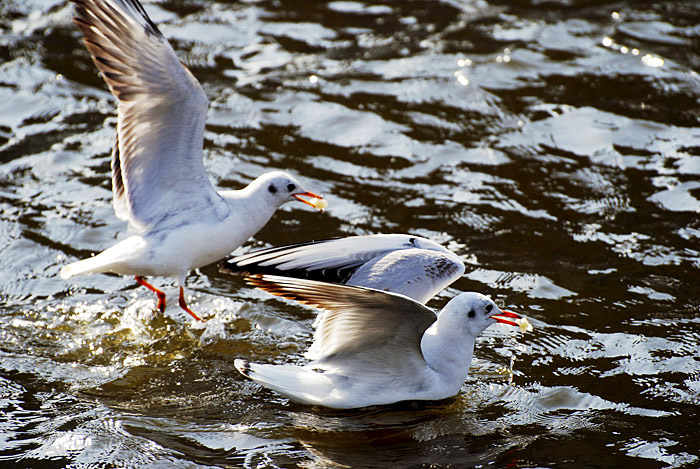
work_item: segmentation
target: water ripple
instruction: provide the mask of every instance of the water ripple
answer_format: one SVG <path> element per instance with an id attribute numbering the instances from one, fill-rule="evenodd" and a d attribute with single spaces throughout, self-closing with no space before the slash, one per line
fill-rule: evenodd
<path id="1" fill-rule="evenodd" d="M 700 456 L 694 437 L 700 393 L 698 301 L 700 156 L 698 6 L 695 0 L 648 2 L 538 2 L 466 1 L 366 3 L 362 1 L 296 2 L 146 2 L 145 7 L 212 99 L 205 137 L 205 165 L 217 187 L 238 189 L 266 169 L 290 169 L 331 202 L 325 215 L 287 206 L 241 250 L 328 237 L 393 231 L 420 234 L 450 246 L 468 262 L 468 274 L 430 304 L 437 307 L 460 291 L 477 290 L 532 318 L 536 330 L 525 335 L 492 326 L 478 340 L 468 380 L 454 399 L 338 412 L 298 405 L 244 379 L 232 364 L 239 357 L 278 363 L 299 362 L 311 339 L 314 312 L 250 289 L 241 281 L 206 265 L 188 277 L 188 300 L 209 322 L 195 325 L 173 303 L 163 316 L 154 312 L 155 298 L 125 277 L 97 274 L 64 281 L 57 276 L 61 265 L 104 249 L 126 228 L 113 214 L 109 182 L 110 152 L 116 124 L 114 103 L 71 24 L 72 6 L 51 0 L 0 3 L 0 323 L 0 460 L 27 465 L 219 467 L 555 466 L 559 465 L 695 467 Z M 169 280 L 153 279 L 171 298 L 178 287 Z"/>

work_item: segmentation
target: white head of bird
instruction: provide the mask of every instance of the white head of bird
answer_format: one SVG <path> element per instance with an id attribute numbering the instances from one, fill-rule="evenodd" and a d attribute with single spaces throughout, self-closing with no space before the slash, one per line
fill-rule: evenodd
<path id="1" fill-rule="evenodd" d="M 261 194 L 261 198 L 271 207 L 278 207 L 289 201 L 299 201 L 307 204 L 315 208 L 318 208 L 311 200 L 320 198 L 320 196 L 306 190 L 300 181 L 293 176 L 283 171 L 272 171 L 263 174 L 250 183 L 246 189 Z M 305 197 L 310 198 L 308 201 Z"/>
<path id="2" fill-rule="evenodd" d="M 460 294 L 449 301 L 440 313 L 436 324 L 441 334 L 448 334 L 452 333 L 462 335 L 466 334 L 473 337 L 477 337 L 489 326 L 498 322 L 500 318 L 494 317 L 505 313 L 497 307 L 492 299 L 487 296 L 480 293 L 472 292 L 466 292 Z"/>
<path id="3" fill-rule="evenodd" d="M 498 322 L 518 326 L 515 322 L 507 318 L 520 318 L 517 314 L 501 310 L 492 299 L 480 293 L 474 292 L 464 292 L 451 299 L 441 311 L 436 321 L 426 330 L 421 341 L 421 350 L 426 361 L 431 368 L 442 373 L 448 382 L 455 386 L 460 386 L 466 378 L 471 360 L 476 339 L 487 327 Z"/>

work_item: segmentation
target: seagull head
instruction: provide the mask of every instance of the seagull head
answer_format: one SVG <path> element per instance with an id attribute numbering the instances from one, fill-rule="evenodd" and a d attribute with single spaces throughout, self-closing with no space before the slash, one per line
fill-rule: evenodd
<path id="1" fill-rule="evenodd" d="M 255 182 L 268 200 L 274 205 L 278 207 L 289 201 L 299 201 L 311 206 L 319 210 L 323 210 L 327 204 L 322 196 L 316 194 L 305 189 L 303 185 L 293 176 L 287 173 L 279 171 L 275 171 L 266 173 L 257 178 Z"/>
<path id="2" fill-rule="evenodd" d="M 474 292 L 466 292 L 460 294 L 451 300 L 442 311 L 439 316 L 443 316 L 446 311 L 451 316 L 453 321 L 458 321 L 467 330 L 469 334 L 475 337 L 482 333 L 489 326 L 496 323 L 501 323 L 518 327 L 522 319 L 521 315 L 500 309 L 491 298 L 482 294 Z"/>

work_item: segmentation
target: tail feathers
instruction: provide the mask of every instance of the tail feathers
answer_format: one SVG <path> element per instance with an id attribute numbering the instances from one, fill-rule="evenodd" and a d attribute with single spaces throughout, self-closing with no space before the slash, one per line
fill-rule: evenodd
<path id="1" fill-rule="evenodd" d="M 148 243 L 141 235 L 133 235 L 121 241 L 93 257 L 78 261 L 63 267 L 60 272 L 60 276 L 65 279 L 76 275 L 88 273 L 103 273 L 110 272 L 120 274 L 135 274 L 141 272 L 142 275 L 150 275 L 146 261 L 150 252 Z"/>
<path id="2" fill-rule="evenodd" d="M 240 373 L 249 378 L 251 377 L 250 375 L 251 369 L 250 364 L 247 360 L 237 359 L 235 360 L 234 361 L 234 366 L 238 369 Z"/>
<path id="3" fill-rule="evenodd" d="M 104 260 L 98 256 L 94 257 L 82 260 L 69 264 L 63 267 L 60 272 L 61 278 L 66 279 L 76 275 L 95 272 L 106 272 Z"/>
<path id="4" fill-rule="evenodd" d="M 322 373 L 317 372 L 310 369 L 294 365 L 275 365 L 251 363 L 245 360 L 237 359 L 234 364 L 241 374 L 295 401 L 307 404 L 316 405 L 321 404 L 328 405 L 326 402 L 334 387 L 332 381 Z"/>

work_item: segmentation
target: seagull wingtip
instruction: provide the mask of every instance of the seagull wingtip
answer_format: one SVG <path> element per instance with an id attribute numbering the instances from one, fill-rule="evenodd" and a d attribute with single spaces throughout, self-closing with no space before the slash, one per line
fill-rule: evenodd
<path id="1" fill-rule="evenodd" d="M 241 374 L 247 377 L 250 377 L 251 370 L 250 363 L 246 360 L 241 359 L 237 359 L 235 360 L 234 361 L 234 365 L 238 370 Z"/>
<path id="2" fill-rule="evenodd" d="M 224 260 L 217 263 L 217 267 L 220 273 L 233 274 L 243 274 L 244 272 L 240 270 L 235 269 L 236 264 L 228 260 Z"/>

